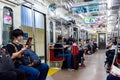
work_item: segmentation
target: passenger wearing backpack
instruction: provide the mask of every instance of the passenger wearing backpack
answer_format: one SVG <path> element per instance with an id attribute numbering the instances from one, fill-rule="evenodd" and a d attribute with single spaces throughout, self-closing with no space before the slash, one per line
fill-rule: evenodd
<path id="1" fill-rule="evenodd" d="M 25 71 L 26 74 L 28 78 L 28 80 L 46 80 L 46 78 L 49 68 L 47 64 L 43 63 L 41 63 L 40 59 L 37 58 L 39 57 L 32 51 L 27 49 L 27 47 L 23 47 L 23 44 L 22 46 L 21 42 L 23 39 L 23 31 L 19 29 L 14 29 L 16 30 L 13 30 L 11 35 L 12 35 L 13 40 L 12 43 L 7 45 L 7 49 L 13 59 L 14 63 L 15 61 L 15 66 L 20 69 Z M 35 57 L 31 57 L 31 55 L 33 56 Z M 35 60 L 32 59 L 35 58 Z M 34 55 L 32 54 L 34 53 Z M 29 56 L 26 56 L 27 55 Z"/>
<path id="2" fill-rule="evenodd" d="M 21 70 L 15 68 L 14 65 L 14 64 L 8 53 L 7 54 L 6 50 L 5 46 L 1 48 L 0 51 L 0 80 L 24 80 L 25 72 Z"/>

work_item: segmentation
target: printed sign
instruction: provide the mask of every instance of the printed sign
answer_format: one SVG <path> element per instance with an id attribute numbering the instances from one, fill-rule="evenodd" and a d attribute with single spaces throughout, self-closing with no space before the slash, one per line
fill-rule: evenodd
<path id="1" fill-rule="evenodd" d="M 4 24 L 8 24 L 11 25 L 12 23 L 12 17 L 9 15 L 4 15 Z"/>

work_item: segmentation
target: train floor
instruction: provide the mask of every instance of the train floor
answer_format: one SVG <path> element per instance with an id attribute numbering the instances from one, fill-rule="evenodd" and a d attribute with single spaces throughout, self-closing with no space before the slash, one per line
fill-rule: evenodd
<path id="1" fill-rule="evenodd" d="M 47 78 L 49 79 L 46 80 L 106 80 L 107 73 L 106 72 L 104 67 L 105 55 L 104 54 L 105 50 L 99 50 L 99 51 L 91 55 L 85 55 L 85 61 L 86 67 L 84 68 L 80 68 L 77 70 L 70 71 L 66 70 L 60 70 L 53 75 Z"/>

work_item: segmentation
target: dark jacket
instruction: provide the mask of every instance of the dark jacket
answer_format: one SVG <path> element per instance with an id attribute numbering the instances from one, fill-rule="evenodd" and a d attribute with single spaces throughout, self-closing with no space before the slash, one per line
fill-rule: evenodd
<path id="1" fill-rule="evenodd" d="M 62 43 L 57 42 L 54 46 L 54 52 L 55 52 L 54 56 L 57 56 L 59 54 L 63 54 L 64 52 L 64 48 Z"/>

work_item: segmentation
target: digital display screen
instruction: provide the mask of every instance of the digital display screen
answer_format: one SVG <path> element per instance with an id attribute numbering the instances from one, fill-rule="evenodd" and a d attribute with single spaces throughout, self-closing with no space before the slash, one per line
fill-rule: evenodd
<path id="1" fill-rule="evenodd" d="M 92 24 L 96 23 L 96 18 L 91 18 L 93 17 L 89 18 L 85 18 L 85 23 L 88 24 Z"/>

